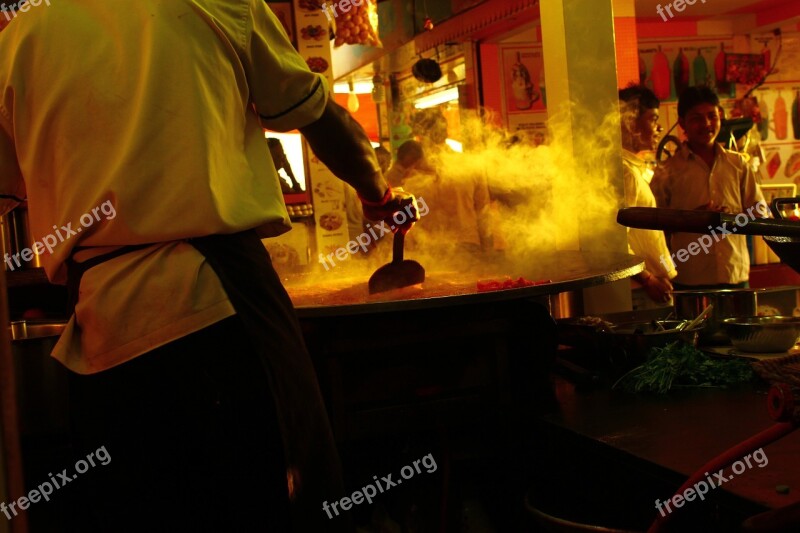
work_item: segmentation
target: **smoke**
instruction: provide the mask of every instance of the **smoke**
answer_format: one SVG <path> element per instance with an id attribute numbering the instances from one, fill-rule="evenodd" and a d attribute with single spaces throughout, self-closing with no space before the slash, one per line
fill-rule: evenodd
<path id="1" fill-rule="evenodd" d="M 596 119 L 576 106 L 569 112 L 555 113 L 549 118 L 546 142 L 536 146 L 524 132 L 514 134 L 490 125 L 493 121 L 485 116 L 462 119 L 461 130 L 464 152 L 457 153 L 423 137 L 425 159 L 404 183 L 404 189 L 424 198 L 429 211 L 406 237 L 406 258 L 420 262 L 429 273 L 467 274 L 473 277 L 507 275 L 514 277 L 537 271 L 535 264 L 544 263 L 558 250 L 625 251 L 619 249 L 621 229 L 615 222 L 616 212 L 622 203 L 622 187 L 614 184 L 620 182 L 621 160 L 619 151 L 620 115 L 618 108 L 610 109 L 598 128 Z M 332 272 L 322 272 L 322 278 L 309 275 L 309 282 L 332 282 L 334 278 L 360 279 L 365 282 L 376 268 L 391 261 L 391 234 L 379 240 L 375 251 L 339 263 Z M 475 225 L 469 212 L 470 202 L 480 211 Z M 481 188 L 491 192 L 491 201 L 482 202 Z M 548 276 L 556 280 L 559 271 Z"/>

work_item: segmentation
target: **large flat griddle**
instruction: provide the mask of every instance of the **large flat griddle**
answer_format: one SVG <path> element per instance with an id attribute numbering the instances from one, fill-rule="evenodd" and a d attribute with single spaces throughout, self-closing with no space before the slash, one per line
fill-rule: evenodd
<path id="1" fill-rule="evenodd" d="M 644 271 L 643 261 L 634 256 L 618 253 L 556 251 L 538 254 L 521 263 L 525 266 L 497 262 L 483 264 L 478 271 L 469 273 L 431 269 L 423 284 L 372 295 L 368 291 L 367 278 L 340 279 L 334 271 L 320 281 L 311 283 L 299 276 L 285 278 L 285 284 L 299 315 L 306 317 L 354 315 L 412 310 L 537 297 L 571 291 L 624 279 Z M 506 277 L 517 278 L 521 276 L 531 281 L 548 280 L 553 282 L 534 286 L 478 293 L 477 280 L 501 280 Z"/>

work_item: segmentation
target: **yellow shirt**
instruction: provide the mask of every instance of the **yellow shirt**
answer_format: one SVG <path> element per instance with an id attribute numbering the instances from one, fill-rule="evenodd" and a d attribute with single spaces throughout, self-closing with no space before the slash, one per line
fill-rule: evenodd
<path id="1" fill-rule="evenodd" d="M 658 277 L 674 278 L 677 274 L 670 258 L 670 254 L 663 231 L 628 228 L 628 234 L 629 252 L 645 259 L 646 270 Z M 650 187 L 648 178 L 652 178 L 652 171 L 647 167 L 647 163 L 639 157 L 628 150 L 623 150 L 623 168 L 625 207 L 656 207 L 656 201 Z"/>
<path id="2" fill-rule="evenodd" d="M 50 281 L 64 283 L 66 276 L 65 262 L 74 247 L 101 247 L 146 243 L 162 243 L 120 257 L 89 270 L 83 277 L 77 309 L 52 355 L 76 372 L 91 373 L 107 369 L 235 313 L 215 274 L 200 253 L 181 239 L 212 234 L 226 234 L 257 227 L 263 237 L 285 233 L 291 226 L 261 126 L 281 132 L 309 125 L 321 115 L 329 94 L 324 78 L 311 72 L 287 39 L 280 24 L 262 0 L 61 0 L 21 13 L 0 35 L 0 194 L 28 197 L 33 239 L 42 240 L 70 223 L 73 231 L 43 254 L 43 263 Z M 0 206 L 3 212 L 15 205 L 6 198 Z M 103 204 L 108 208 L 83 219 Z"/>
<path id="3" fill-rule="evenodd" d="M 715 204 L 726 207 L 730 214 L 744 213 L 759 202 L 765 202 L 764 197 L 752 171 L 739 154 L 726 150 L 717 144 L 714 162 L 711 168 L 684 144 L 679 151 L 658 169 L 651 185 L 659 207 L 690 210 L 706 204 L 713 200 Z M 703 252 L 689 256 L 685 263 L 676 258 L 678 275 L 674 281 L 687 285 L 734 284 L 748 281 L 750 260 L 745 236 L 730 234 L 712 243 L 707 254 Z M 692 233 L 674 233 L 671 237 L 671 251 L 676 254 L 697 242 L 701 235 Z M 754 217 L 762 216 L 753 208 L 751 212 Z"/>

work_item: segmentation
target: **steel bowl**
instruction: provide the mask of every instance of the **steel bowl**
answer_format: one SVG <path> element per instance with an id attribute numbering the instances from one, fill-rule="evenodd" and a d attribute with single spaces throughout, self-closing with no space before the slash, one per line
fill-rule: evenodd
<path id="1" fill-rule="evenodd" d="M 686 321 L 674 320 L 658 320 L 660 321 L 637 322 L 618 324 L 598 334 L 605 339 L 605 352 L 610 358 L 613 366 L 623 369 L 646 362 L 650 350 L 654 348 L 662 348 L 678 340 L 696 347 L 698 336 L 704 326 L 702 322 L 690 330 L 676 330 L 679 325 L 686 325 Z"/>
<path id="2" fill-rule="evenodd" d="M 709 306 L 713 304 L 713 310 L 705 322 L 706 326 L 700 334 L 699 343 L 705 345 L 726 345 L 731 342 L 722 321 L 727 318 L 750 317 L 761 315 L 773 315 L 780 316 L 791 315 L 796 303 L 798 287 L 794 286 L 756 289 L 726 289 L 720 290 L 708 289 L 682 290 L 673 292 L 676 315 L 678 319 L 693 319 Z M 761 312 L 762 305 L 774 308 L 774 312 Z"/>
<path id="3" fill-rule="evenodd" d="M 734 347 L 742 351 L 753 353 L 765 353 L 784 352 L 794 346 L 800 336 L 800 318 L 783 316 L 764 316 L 762 317 L 732 318 L 724 319 L 722 322 Z"/>

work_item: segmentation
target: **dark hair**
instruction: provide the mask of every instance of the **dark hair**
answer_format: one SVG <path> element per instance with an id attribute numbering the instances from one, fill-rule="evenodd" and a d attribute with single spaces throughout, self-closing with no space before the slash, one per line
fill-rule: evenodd
<path id="1" fill-rule="evenodd" d="M 376 155 L 381 156 L 387 156 L 391 157 L 391 153 L 385 147 L 381 146 L 378 146 L 374 148 Z"/>
<path id="2" fill-rule="evenodd" d="M 718 95 L 710 88 L 706 86 L 697 86 L 695 87 L 689 87 L 683 91 L 679 97 L 678 106 L 678 115 L 681 119 L 695 106 L 703 104 L 710 104 L 720 108 L 720 101 Z"/>
<path id="3" fill-rule="evenodd" d="M 423 152 L 422 145 L 418 142 L 414 140 L 408 140 L 399 147 L 397 154 L 397 161 L 404 165 L 408 162 L 414 163 L 423 158 Z"/>
<path id="4" fill-rule="evenodd" d="M 640 115 L 650 109 L 658 109 L 660 106 L 660 101 L 652 90 L 643 85 L 632 83 L 625 88 L 619 91 L 619 100 L 628 104 L 638 106 L 638 111 Z"/>

